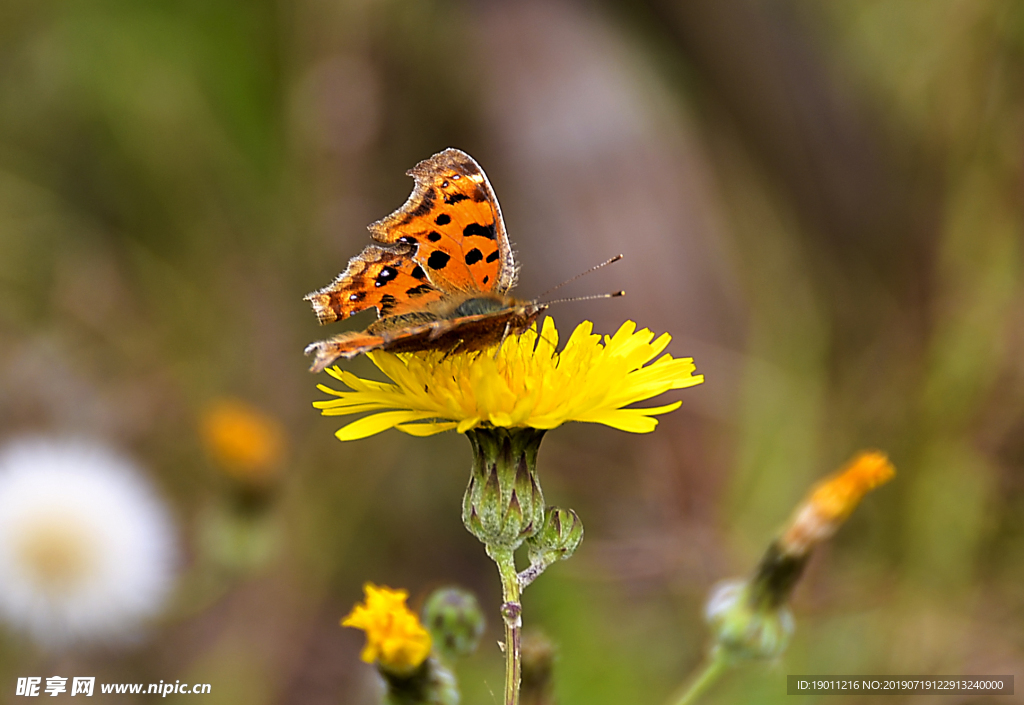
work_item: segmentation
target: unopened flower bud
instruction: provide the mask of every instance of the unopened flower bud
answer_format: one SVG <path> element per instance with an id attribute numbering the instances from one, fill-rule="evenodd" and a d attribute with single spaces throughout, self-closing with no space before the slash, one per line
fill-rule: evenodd
<path id="1" fill-rule="evenodd" d="M 423 608 L 423 621 L 432 636 L 435 651 L 439 652 L 445 659 L 468 656 L 475 651 L 485 628 L 485 619 L 477 600 L 472 593 L 458 588 L 446 587 L 434 591 L 427 600 Z"/>
<path id="2" fill-rule="evenodd" d="M 584 532 L 582 522 L 573 510 L 556 507 L 547 507 L 544 524 L 540 531 L 535 534 L 526 541 L 531 566 L 520 575 L 520 581 L 523 586 L 528 584 L 553 563 L 571 557 L 582 541 Z"/>
<path id="3" fill-rule="evenodd" d="M 471 478 L 463 499 L 463 520 L 466 527 L 492 551 L 513 551 L 541 528 L 544 518 L 544 501 L 540 485 L 536 475 L 536 456 L 544 431 L 528 428 L 478 428 L 466 432 L 473 446 L 474 458 Z"/>

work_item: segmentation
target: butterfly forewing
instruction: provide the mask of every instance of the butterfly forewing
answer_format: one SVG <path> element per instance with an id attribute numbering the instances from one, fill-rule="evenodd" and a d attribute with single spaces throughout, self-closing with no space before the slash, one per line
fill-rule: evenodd
<path id="1" fill-rule="evenodd" d="M 402 208 L 370 226 L 372 236 L 380 242 L 409 244 L 417 248 L 414 258 L 425 269 L 433 285 L 446 292 L 506 293 L 515 283 L 515 264 L 497 200 L 484 173 L 471 157 L 457 149 L 448 149 L 420 163 L 407 173 L 415 178 L 414 190 Z"/>

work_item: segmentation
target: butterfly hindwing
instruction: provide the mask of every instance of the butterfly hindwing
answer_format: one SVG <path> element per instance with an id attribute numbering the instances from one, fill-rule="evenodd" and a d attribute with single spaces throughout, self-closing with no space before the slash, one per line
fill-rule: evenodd
<path id="1" fill-rule="evenodd" d="M 314 343 L 306 347 L 306 355 L 315 355 L 311 370 L 318 373 L 339 357 L 349 359 L 357 355 L 378 350 L 393 352 L 410 352 L 428 349 L 435 349 L 456 352 L 481 349 L 500 340 L 507 331 L 522 331 L 528 327 L 547 306 L 528 304 L 508 307 L 494 313 L 447 318 L 433 318 L 425 312 L 379 319 L 365 332 L 345 332 L 327 340 Z"/>
<path id="2" fill-rule="evenodd" d="M 396 315 L 419 308 L 442 298 L 442 294 L 428 280 L 425 270 L 413 260 L 411 247 L 402 245 L 392 248 L 370 245 L 350 261 L 346 269 L 330 285 L 305 297 L 312 305 L 321 324 L 342 320 L 365 309 L 377 307 L 380 316 Z"/>

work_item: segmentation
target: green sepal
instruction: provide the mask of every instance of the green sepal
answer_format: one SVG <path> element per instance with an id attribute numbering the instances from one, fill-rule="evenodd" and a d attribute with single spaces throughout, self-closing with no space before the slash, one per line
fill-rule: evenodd
<path id="1" fill-rule="evenodd" d="M 745 581 L 732 581 L 720 585 L 714 590 L 705 610 L 706 616 L 715 641 L 715 650 L 725 655 L 729 661 L 761 660 L 777 658 L 786 650 L 794 629 L 794 621 L 791 612 L 786 604 L 773 605 L 758 597 L 754 585 Z"/>
<path id="2" fill-rule="evenodd" d="M 460 695 L 456 679 L 452 671 L 436 658 L 431 656 L 415 671 L 407 676 L 399 676 L 378 667 L 385 684 L 385 692 L 382 701 L 383 705 L 460 705 Z"/>
<path id="3" fill-rule="evenodd" d="M 477 428 L 466 432 L 473 447 L 474 456 L 470 480 L 463 499 L 463 520 L 465 527 L 492 551 L 513 551 L 542 527 L 544 519 L 544 499 L 536 472 L 536 456 L 545 431 L 529 428 Z"/>

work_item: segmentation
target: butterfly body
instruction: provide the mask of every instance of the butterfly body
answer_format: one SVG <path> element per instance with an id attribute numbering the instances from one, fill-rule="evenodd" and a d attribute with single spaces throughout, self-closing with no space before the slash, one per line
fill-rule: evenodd
<path id="1" fill-rule="evenodd" d="M 468 155 L 456 149 L 448 149 L 425 160 L 408 172 L 415 180 L 414 190 L 404 205 L 389 216 L 368 226 L 376 243 L 366 247 L 330 285 L 307 296 L 322 324 L 344 319 L 367 308 L 376 308 L 379 317 L 362 332 L 348 332 L 308 346 L 305 353 L 315 355 L 312 370 L 320 371 L 339 357 L 348 358 L 375 350 L 406 352 L 426 350 L 464 351 L 482 349 L 499 342 L 504 336 L 527 329 L 547 306 L 520 301 L 508 295 L 517 278 L 517 269 L 496 197 L 481 167 Z"/>

